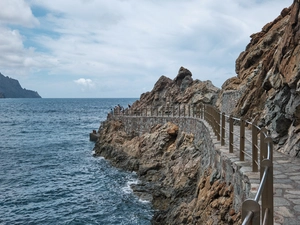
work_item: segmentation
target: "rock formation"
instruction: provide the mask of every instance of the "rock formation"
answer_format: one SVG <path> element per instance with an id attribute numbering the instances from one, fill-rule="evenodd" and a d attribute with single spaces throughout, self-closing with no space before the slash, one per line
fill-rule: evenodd
<path id="1" fill-rule="evenodd" d="M 151 201 L 155 209 L 157 209 L 151 224 L 238 224 L 241 215 L 233 209 L 233 188 L 214 174 L 209 167 L 206 171 L 202 171 L 201 164 L 202 152 L 203 147 L 196 147 L 193 133 L 179 132 L 179 126 L 173 123 L 159 124 L 149 128 L 148 132 L 140 135 L 136 132 L 128 133 L 121 121 L 109 118 L 99 129 L 100 136 L 95 146 L 95 154 L 103 156 L 111 161 L 114 166 L 137 172 L 143 183 L 131 186 L 135 193 L 143 199 Z M 145 106 L 157 108 L 161 108 L 168 104 L 172 106 L 182 104 L 190 105 L 202 103 L 215 104 L 220 90 L 209 81 L 192 80 L 192 74 L 188 69 L 181 67 L 177 75 L 173 80 L 162 75 L 153 87 L 152 91 L 142 94 L 139 100 L 132 105 L 131 110 L 139 110 Z"/>
<path id="2" fill-rule="evenodd" d="M 0 73 L 0 98 L 41 98 L 41 97 L 37 92 L 29 90 L 23 89 L 17 80 L 7 77 L 6 77 Z"/>
<path id="3" fill-rule="evenodd" d="M 280 15 L 272 22 L 265 25 L 260 32 L 251 35 L 251 40 L 244 51 L 240 54 L 236 61 L 236 69 L 237 77 L 230 78 L 223 84 L 222 89 L 221 97 L 218 102 L 220 109 L 239 117 L 244 116 L 249 119 L 259 119 L 259 126 L 267 126 L 270 130 L 275 141 L 278 145 L 278 150 L 294 156 L 299 156 L 300 142 L 300 71 L 300 11 L 299 13 L 300 4 L 298 0 L 294 0 L 293 4 L 288 8 L 283 9 Z"/>
<path id="4" fill-rule="evenodd" d="M 138 101 L 135 102 L 132 107 L 137 110 L 143 107 L 148 106 L 157 107 L 159 108 L 166 105 L 167 102 L 170 106 L 183 103 L 186 104 L 195 105 L 200 103 L 215 104 L 217 100 L 218 96 L 220 90 L 209 81 L 192 80 L 192 74 L 187 68 L 181 67 L 177 75 L 174 80 L 172 80 L 164 76 L 161 76 L 154 86 L 153 90 L 150 92 L 143 93 Z"/>
<path id="5" fill-rule="evenodd" d="M 103 156 L 111 161 L 112 165 L 132 171 L 136 171 L 142 183 L 138 184 L 132 185 L 134 192 L 142 199 L 151 201 L 155 209 L 157 209 L 151 224 L 237 224 L 240 219 L 240 212 L 236 213 L 233 207 L 233 186 L 229 185 L 208 168 L 207 171 L 201 171 L 201 157 L 203 157 L 202 151 L 195 144 L 193 133 L 179 132 L 179 127 L 173 123 L 159 124 L 149 129 L 149 132 L 139 135 L 125 132 L 124 126 L 120 120 L 109 120 L 100 130 L 100 138 L 95 147 L 95 154 Z"/>

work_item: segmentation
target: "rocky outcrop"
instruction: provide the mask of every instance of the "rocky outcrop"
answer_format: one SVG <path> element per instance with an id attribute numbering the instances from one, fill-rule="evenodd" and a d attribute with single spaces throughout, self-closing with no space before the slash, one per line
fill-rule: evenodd
<path id="1" fill-rule="evenodd" d="M 136 101 L 132 106 L 132 110 L 138 110 L 146 106 L 149 106 L 159 108 L 159 109 L 167 104 L 170 106 L 181 104 L 185 104 L 196 105 L 200 103 L 215 104 L 217 100 L 218 96 L 220 90 L 211 83 L 211 81 L 192 80 L 192 73 L 187 69 L 182 66 L 179 70 L 177 75 L 173 81 L 171 79 L 164 76 L 161 76 L 154 86 L 152 91 L 141 94 L 140 100 Z"/>
<path id="2" fill-rule="evenodd" d="M 17 80 L 7 77 L 6 77 L 0 73 L 0 98 L 41 98 L 41 97 L 37 92 L 29 90 L 27 90 L 21 87 L 21 86 Z"/>
<path id="3" fill-rule="evenodd" d="M 233 200 L 234 190 L 232 185 L 227 183 L 210 167 L 204 167 L 202 162 L 206 162 L 205 165 L 209 165 L 209 156 L 210 152 L 205 153 L 205 141 L 197 139 L 193 133 L 182 131 L 178 125 L 170 122 L 162 124 L 158 124 L 148 128 L 148 132 L 141 134 L 129 132 L 121 121 L 112 119 L 105 122 L 100 129 L 100 138 L 95 147 L 95 154 L 103 156 L 111 161 L 112 165 L 131 171 L 136 171 L 142 183 L 131 186 L 135 193 L 142 199 L 151 201 L 155 209 L 157 210 L 152 220 L 152 224 L 239 224 L 240 217 L 240 213 L 234 210 Z"/>
<path id="4" fill-rule="evenodd" d="M 294 156 L 300 156 L 299 152 L 300 146 L 300 83 L 300 69 L 299 65 L 300 57 L 300 4 L 298 0 L 294 0 L 293 4 L 288 8 L 283 9 L 280 15 L 272 22 L 265 25 L 260 32 L 251 35 L 251 40 L 244 51 L 241 53 L 236 61 L 236 70 L 237 76 L 228 80 L 223 84 L 221 97 L 218 102 L 220 108 L 239 117 L 244 116 L 251 119 L 258 119 L 260 126 L 267 126 L 271 131 L 275 141 L 278 145 L 278 150 Z M 230 108 L 225 108 L 229 104 Z"/>

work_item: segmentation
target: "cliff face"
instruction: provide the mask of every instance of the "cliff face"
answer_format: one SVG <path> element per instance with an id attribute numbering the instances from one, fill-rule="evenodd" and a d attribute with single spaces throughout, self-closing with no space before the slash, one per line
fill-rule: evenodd
<path id="1" fill-rule="evenodd" d="M 6 77 L 0 73 L 0 98 L 41 98 L 41 97 L 37 92 L 29 90 L 23 89 L 17 80 L 7 77 Z"/>
<path id="2" fill-rule="evenodd" d="M 299 156 L 300 142 L 300 72 L 300 16 L 299 11 L 300 5 L 299 0 L 295 0 L 291 6 L 282 10 L 281 14 L 272 22 L 265 25 L 260 32 L 251 35 L 251 40 L 244 51 L 240 54 L 236 61 L 236 70 L 237 76 L 227 80 L 222 87 L 222 95 L 218 102 L 220 109 L 226 108 L 228 97 L 232 95 L 234 102 L 231 102 L 234 110 L 228 110 L 237 117 L 245 116 L 247 118 L 258 119 L 261 126 L 267 126 L 271 131 L 275 141 L 278 145 L 279 150 L 293 156 Z"/>
<path id="3" fill-rule="evenodd" d="M 142 199 L 151 201 L 156 210 L 155 214 L 152 220 L 152 224 L 217 224 L 221 225 L 234 224 L 238 224 L 240 217 L 240 213 L 235 212 L 233 203 L 234 191 L 233 185 L 227 183 L 209 166 L 209 162 L 212 152 L 208 150 L 209 141 L 196 137 L 193 133 L 185 132 L 176 124 L 170 122 L 163 124 L 158 124 L 148 128 L 148 131 L 140 135 L 128 131 L 121 120 L 108 120 L 104 126 L 99 130 L 100 134 L 100 138 L 95 147 L 95 154 L 103 156 L 111 161 L 113 165 L 119 167 L 132 171 L 136 171 L 142 183 L 131 186 L 137 195 Z M 138 128 L 133 126 L 133 130 Z"/>

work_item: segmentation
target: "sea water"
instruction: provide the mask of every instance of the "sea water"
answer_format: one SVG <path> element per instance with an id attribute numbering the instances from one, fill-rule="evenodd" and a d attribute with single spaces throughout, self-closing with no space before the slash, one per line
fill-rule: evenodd
<path id="1" fill-rule="evenodd" d="M 111 166 L 109 162 L 100 157 L 93 157 L 92 151 L 95 143 L 89 141 L 89 133 L 99 128 L 100 122 L 105 120 L 108 112 L 118 104 L 125 107 L 136 99 L 0 99 L 0 224 L 89 224 L 149 224 L 153 213 L 150 203 L 141 201 L 134 195 L 129 187 L 130 183 L 138 182 L 136 174 L 120 170 Z"/>

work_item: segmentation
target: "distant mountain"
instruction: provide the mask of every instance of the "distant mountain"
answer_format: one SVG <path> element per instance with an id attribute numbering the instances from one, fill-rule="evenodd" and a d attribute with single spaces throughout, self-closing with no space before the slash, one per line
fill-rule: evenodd
<path id="1" fill-rule="evenodd" d="M 21 87 L 21 86 L 18 80 L 12 78 L 6 77 L 2 74 L 0 72 L 0 98 L 41 98 L 41 96 L 35 91 L 27 90 Z"/>

